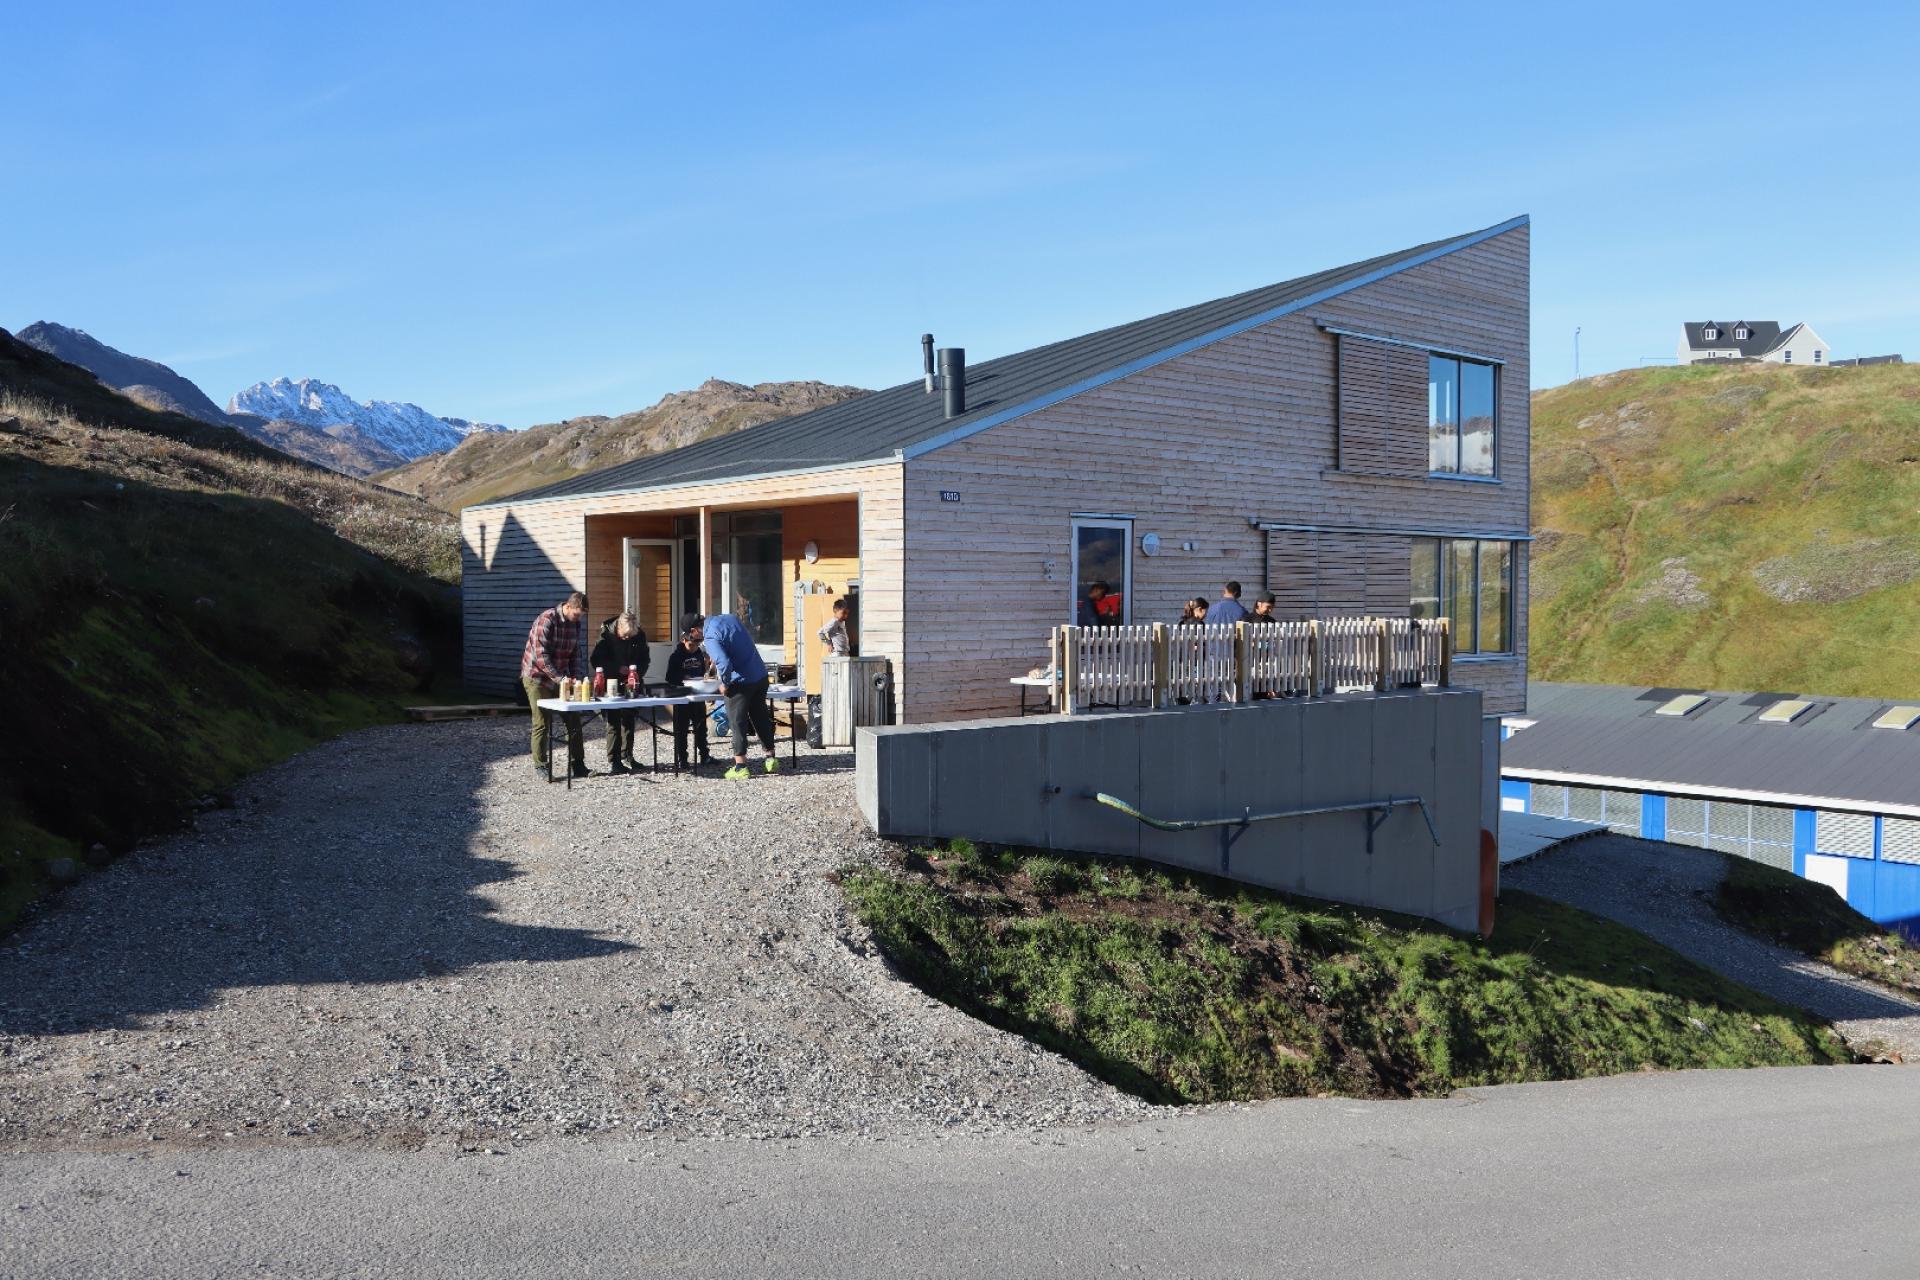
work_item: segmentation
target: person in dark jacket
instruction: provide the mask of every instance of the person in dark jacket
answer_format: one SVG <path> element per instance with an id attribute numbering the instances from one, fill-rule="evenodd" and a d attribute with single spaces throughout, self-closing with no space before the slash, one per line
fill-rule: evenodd
<path id="1" fill-rule="evenodd" d="M 604 674 L 610 691 L 624 684 L 629 668 L 636 668 L 638 677 L 643 682 L 649 665 L 648 642 L 635 614 L 628 610 L 604 623 L 589 665 Z M 609 772 L 616 774 L 632 772 L 634 765 L 633 751 L 638 711 L 629 707 L 623 710 L 610 710 L 605 713 Z"/>
<path id="2" fill-rule="evenodd" d="M 664 678 L 670 690 L 682 689 L 688 681 L 707 677 L 709 665 L 703 646 L 702 616 L 690 613 L 683 617 L 680 641 L 667 659 Z M 677 769 L 688 767 L 688 735 L 692 734 L 699 764 L 710 764 L 712 760 L 707 734 L 707 706 L 703 703 L 672 706 L 675 760 Z"/>

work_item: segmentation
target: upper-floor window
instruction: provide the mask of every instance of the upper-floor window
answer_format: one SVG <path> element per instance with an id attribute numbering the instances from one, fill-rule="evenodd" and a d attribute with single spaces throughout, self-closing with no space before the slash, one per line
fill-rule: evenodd
<path id="1" fill-rule="evenodd" d="M 1740 326 L 1735 329 L 1734 334 L 1735 339 L 1739 341 L 1746 341 L 1749 337 L 1749 330 L 1744 326 Z"/>
<path id="2" fill-rule="evenodd" d="M 1784 363 L 1791 363 L 1793 358 L 1793 353 L 1790 348 L 1784 352 Z"/>
<path id="3" fill-rule="evenodd" d="M 1429 357 L 1429 473 L 1492 477 L 1496 470 L 1496 381 L 1494 365 L 1469 360 L 1433 355 Z"/>
<path id="4" fill-rule="evenodd" d="M 1718 339 L 1719 335 L 1718 327 L 1708 326 L 1703 330 L 1703 339 L 1706 341 L 1714 341 Z"/>
<path id="5" fill-rule="evenodd" d="M 1816 348 L 1812 354 L 1812 362 L 1816 364 L 1822 363 L 1822 352 Z"/>
<path id="6" fill-rule="evenodd" d="M 1456 654 L 1502 654 L 1514 651 L 1513 621 L 1514 543 L 1469 539 L 1413 538 L 1412 545 L 1410 614 L 1417 618 L 1448 617 L 1452 648 Z"/>

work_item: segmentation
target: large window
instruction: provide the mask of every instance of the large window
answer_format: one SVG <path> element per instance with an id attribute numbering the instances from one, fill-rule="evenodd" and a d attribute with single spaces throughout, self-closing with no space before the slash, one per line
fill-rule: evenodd
<path id="1" fill-rule="evenodd" d="M 1464 655 L 1509 653 L 1513 650 L 1512 620 L 1514 561 L 1513 546 L 1510 542 L 1464 539 L 1413 538 L 1412 542 L 1411 585 L 1411 615 L 1417 618 L 1449 618 L 1453 652 Z"/>
<path id="2" fill-rule="evenodd" d="M 786 579 L 780 511 L 716 513 L 712 518 L 713 577 L 719 591 L 718 607 L 709 611 L 734 613 L 744 625 L 757 645 L 766 648 L 783 645 Z"/>
<path id="3" fill-rule="evenodd" d="M 1496 442 L 1495 371 L 1491 364 L 1435 355 L 1429 357 L 1429 473 L 1492 477 L 1495 473 Z"/>

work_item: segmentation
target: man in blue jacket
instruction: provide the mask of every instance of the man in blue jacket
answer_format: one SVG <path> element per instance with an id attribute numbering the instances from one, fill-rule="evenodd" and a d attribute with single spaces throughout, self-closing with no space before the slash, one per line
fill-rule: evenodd
<path id="1" fill-rule="evenodd" d="M 1208 625 L 1231 625 L 1247 619 L 1248 613 L 1240 602 L 1242 587 L 1238 580 L 1230 580 L 1224 584 L 1221 598 L 1213 603 L 1207 610 L 1205 621 Z"/>
<path id="2" fill-rule="evenodd" d="M 749 719 L 766 753 L 764 772 L 773 773 L 779 771 L 772 715 L 767 696 L 770 682 L 768 671 L 748 630 L 736 616 L 718 613 L 703 620 L 703 646 L 714 665 L 725 702 L 731 734 L 734 765 L 724 776 L 729 779 L 747 779 L 747 733 Z"/>

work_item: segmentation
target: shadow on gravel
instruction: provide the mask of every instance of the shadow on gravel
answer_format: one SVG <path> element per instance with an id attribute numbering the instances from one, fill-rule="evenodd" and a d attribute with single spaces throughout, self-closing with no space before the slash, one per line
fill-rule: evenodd
<path id="1" fill-rule="evenodd" d="M 46 906 L 0 943 L 0 1034 L 48 1034 L 135 1027 L 146 1017 L 203 1008 L 224 988 L 406 982 L 444 978 L 473 967 L 513 962 L 552 963 L 603 956 L 631 948 L 587 930 L 514 924 L 498 919 L 479 890 L 520 876 L 508 860 L 476 846 L 481 801 L 476 791 L 489 768 L 508 760 L 517 769 L 526 750 L 519 740 L 464 741 L 445 758 L 418 748 L 439 726 L 403 726 L 350 735 L 297 758 L 244 786 L 239 808 L 207 815 L 194 833 L 133 854 Z"/>
<path id="2" fill-rule="evenodd" d="M 1546 897 L 1619 922 L 1648 935 L 1699 964 L 1748 987 L 1828 1021 L 1912 1018 L 1920 1015 L 1920 1003 L 1907 1001 L 1735 927 L 1718 914 L 1713 899 L 1730 855 L 1606 833 L 1574 842 L 1502 870 L 1502 885 Z"/>

